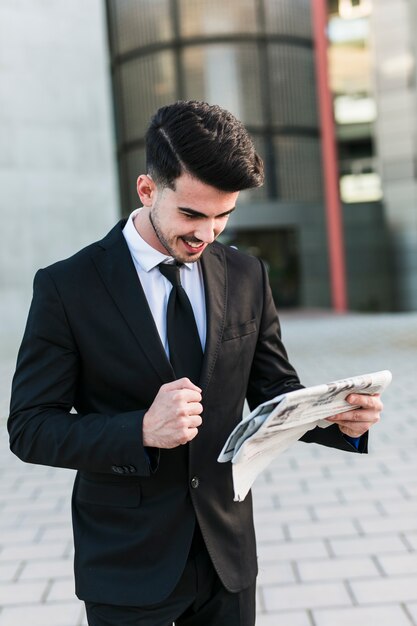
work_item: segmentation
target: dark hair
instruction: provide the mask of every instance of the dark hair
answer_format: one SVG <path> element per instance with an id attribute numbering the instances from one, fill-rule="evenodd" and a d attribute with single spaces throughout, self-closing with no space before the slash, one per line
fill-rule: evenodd
<path id="1" fill-rule="evenodd" d="M 160 108 L 152 118 L 146 136 L 146 154 L 147 170 L 157 185 L 170 187 L 175 190 L 175 179 L 185 172 L 205 183 L 225 192 L 233 192 L 260 186 L 264 180 L 264 172 L 262 160 L 255 150 L 252 140 L 244 126 L 232 114 L 218 106 L 196 101 L 180 101 Z"/>

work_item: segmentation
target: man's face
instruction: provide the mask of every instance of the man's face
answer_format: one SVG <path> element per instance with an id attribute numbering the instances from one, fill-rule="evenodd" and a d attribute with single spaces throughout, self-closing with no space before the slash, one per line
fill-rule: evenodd
<path id="1" fill-rule="evenodd" d="M 187 174 L 182 174 L 175 182 L 175 191 L 168 188 L 161 189 L 154 187 L 148 202 L 141 195 L 138 182 L 138 191 L 145 206 L 138 230 L 145 240 L 156 249 L 175 258 L 179 262 L 194 262 L 198 260 L 205 248 L 217 238 L 224 229 L 227 223 L 228 217 L 235 207 L 239 192 L 224 192 L 203 183 Z"/>

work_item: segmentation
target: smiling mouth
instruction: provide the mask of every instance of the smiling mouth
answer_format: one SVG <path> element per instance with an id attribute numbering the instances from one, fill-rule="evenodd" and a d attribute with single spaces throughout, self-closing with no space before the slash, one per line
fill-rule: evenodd
<path id="1" fill-rule="evenodd" d="M 204 242 L 192 240 L 188 240 L 184 238 L 181 238 L 184 244 L 189 248 L 190 248 L 195 251 L 198 251 L 205 246 Z"/>

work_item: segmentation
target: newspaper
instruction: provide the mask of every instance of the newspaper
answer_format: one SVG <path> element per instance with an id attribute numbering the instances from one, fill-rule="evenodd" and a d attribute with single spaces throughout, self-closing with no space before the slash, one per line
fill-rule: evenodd
<path id="1" fill-rule="evenodd" d="M 232 462 L 232 467 L 235 501 L 243 501 L 259 473 L 265 469 L 271 461 L 307 432 L 317 426 L 325 428 L 331 425 L 325 418 L 360 407 L 349 404 L 345 399 L 351 393 L 377 394 L 382 392 L 391 382 L 392 376 L 390 371 L 384 370 L 327 383 L 282 394 L 260 405 L 237 425 L 228 438 L 218 458 L 218 462 Z"/>

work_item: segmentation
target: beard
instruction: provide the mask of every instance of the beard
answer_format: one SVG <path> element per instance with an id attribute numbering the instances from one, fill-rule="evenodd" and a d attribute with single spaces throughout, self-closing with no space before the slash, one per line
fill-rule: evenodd
<path id="1" fill-rule="evenodd" d="M 195 262 L 201 257 L 201 252 L 196 252 L 195 255 L 189 254 L 182 254 L 174 248 L 173 242 L 165 236 L 162 230 L 157 215 L 153 212 L 149 212 L 149 219 L 153 229 L 159 241 L 171 257 L 176 261 L 180 263 L 190 263 Z M 201 243 L 198 239 L 191 237 L 187 237 L 187 242 L 196 243 Z M 181 239 L 180 235 L 178 238 Z"/>

